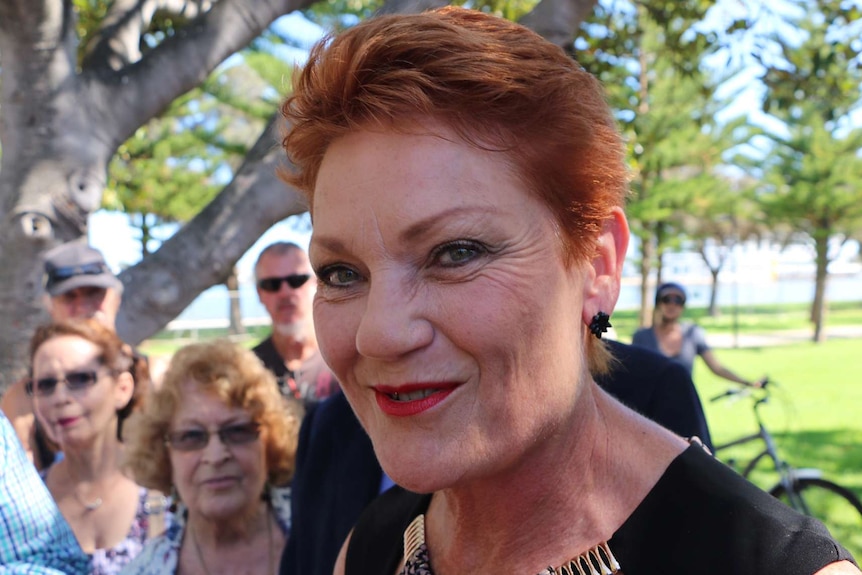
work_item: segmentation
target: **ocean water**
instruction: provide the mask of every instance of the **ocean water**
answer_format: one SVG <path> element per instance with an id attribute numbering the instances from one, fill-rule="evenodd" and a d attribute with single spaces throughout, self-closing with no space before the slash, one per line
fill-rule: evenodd
<path id="1" fill-rule="evenodd" d="M 776 303 L 805 303 L 813 300 L 814 288 L 814 278 L 788 278 L 772 281 L 744 281 L 719 283 L 718 304 L 727 309 L 737 306 Z M 223 323 L 227 325 L 229 305 L 228 290 L 223 286 L 217 286 L 205 291 L 182 312 L 177 321 L 185 325 L 192 325 L 197 322 L 206 323 Z M 827 301 L 862 301 L 862 274 L 832 276 L 827 286 Z M 251 322 L 266 323 L 267 313 L 258 299 L 254 284 L 241 284 L 239 291 L 243 318 Z M 640 304 L 640 285 L 629 281 L 622 286 L 617 309 L 626 310 L 637 309 Z M 707 279 L 697 283 L 693 282 L 687 286 L 689 306 L 700 307 L 708 305 L 711 289 Z"/>

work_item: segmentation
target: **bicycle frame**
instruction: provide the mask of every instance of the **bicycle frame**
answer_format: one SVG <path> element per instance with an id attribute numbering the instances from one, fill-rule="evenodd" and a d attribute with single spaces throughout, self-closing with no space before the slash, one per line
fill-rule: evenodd
<path id="1" fill-rule="evenodd" d="M 811 477 L 819 477 L 822 473 L 814 469 L 796 470 L 788 463 L 779 456 L 777 446 L 773 437 L 764 424 L 759 409 L 761 405 L 767 402 L 769 396 L 765 396 L 756 400 L 753 405 L 753 410 L 758 427 L 758 432 L 737 439 L 715 447 L 716 453 L 725 449 L 758 440 L 764 441 L 764 449 L 752 458 L 742 471 L 742 476 L 748 478 L 759 461 L 764 457 L 769 457 L 775 470 L 779 476 L 779 481 L 770 491 L 774 490 L 777 485 L 783 486 L 792 507 L 801 512 L 809 514 L 806 504 L 800 496 L 796 487 L 796 481 L 800 476 Z"/>

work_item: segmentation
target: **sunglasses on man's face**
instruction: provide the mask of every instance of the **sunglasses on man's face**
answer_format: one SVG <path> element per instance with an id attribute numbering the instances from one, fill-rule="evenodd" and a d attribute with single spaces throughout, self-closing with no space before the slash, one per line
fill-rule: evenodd
<path id="1" fill-rule="evenodd" d="M 674 304 L 680 306 L 684 306 L 685 302 L 685 298 L 679 295 L 667 294 L 669 295 L 664 295 L 659 298 L 659 302 L 663 304 Z"/>
<path id="2" fill-rule="evenodd" d="M 85 264 L 77 266 L 70 266 L 54 268 L 48 274 L 48 284 L 55 284 L 69 279 L 76 276 L 83 275 L 101 275 L 101 274 L 110 272 L 105 263 L 95 263 Z"/>
<path id="3" fill-rule="evenodd" d="M 212 432 L 206 429 L 188 429 L 175 431 L 166 434 L 165 441 L 172 449 L 179 451 L 197 451 L 206 448 L 212 435 L 217 435 L 224 446 L 234 446 L 247 444 L 257 440 L 260 434 L 260 425 L 254 422 L 227 425 Z"/>
<path id="4" fill-rule="evenodd" d="M 257 285 L 262 291 L 269 292 L 278 292 L 280 289 L 283 282 L 285 282 L 293 289 L 297 289 L 306 283 L 311 278 L 310 274 L 291 274 L 291 275 L 280 277 L 272 277 L 260 279 Z"/>
<path id="5" fill-rule="evenodd" d="M 59 383 L 62 381 L 70 392 L 78 392 L 88 388 L 96 383 L 99 377 L 97 371 L 79 371 L 66 373 L 64 377 L 49 377 L 32 379 L 25 384 L 25 389 L 27 394 L 33 396 L 47 397 L 54 393 Z"/>

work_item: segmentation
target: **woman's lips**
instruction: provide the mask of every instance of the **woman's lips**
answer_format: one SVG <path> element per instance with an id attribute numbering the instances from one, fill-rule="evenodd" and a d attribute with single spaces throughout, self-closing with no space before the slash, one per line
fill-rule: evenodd
<path id="1" fill-rule="evenodd" d="M 419 414 L 435 406 L 445 400 L 459 384 L 449 382 L 444 383 L 424 384 L 411 384 L 397 387 L 383 386 L 378 386 L 374 388 L 377 403 L 381 410 L 388 415 L 399 417 L 405 417 Z"/>
<path id="2" fill-rule="evenodd" d="M 57 419 L 57 424 L 61 427 L 67 427 L 77 422 L 80 418 L 76 416 L 74 417 L 65 417 Z"/>
<path id="3" fill-rule="evenodd" d="M 231 476 L 225 476 L 223 477 L 217 477 L 208 479 L 203 482 L 203 485 L 211 489 L 222 489 L 233 486 L 238 482 L 238 478 Z"/>

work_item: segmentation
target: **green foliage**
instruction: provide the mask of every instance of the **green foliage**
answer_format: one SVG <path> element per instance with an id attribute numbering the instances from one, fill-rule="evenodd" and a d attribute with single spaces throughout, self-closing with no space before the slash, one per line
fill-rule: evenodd
<path id="1" fill-rule="evenodd" d="M 289 84 L 292 66 L 257 46 L 244 52 L 240 63 L 219 69 L 198 88 L 179 99 L 162 115 L 137 131 L 135 135 L 121 146 L 109 168 L 109 188 L 103 197 L 103 207 L 128 213 L 133 224 L 140 230 L 143 254 L 148 253 L 154 229 L 166 223 L 188 221 L 213 199 L 229 176 L 238 166 L 280 103 L 285 84 Z M 269 49 L 279 39 L 270 39 Z"/>
<path id="2" fill-rule="evenodd" d="M 76 27 L 79 40 L 78 51 L 78 62 L 82 62 L 86 52 L 89 48 L 91 42 L 98 32 L 100 24 L 104 19 L 111 4 L 110 0 L 72 0 L 72 6 L 77 16 Z"/>

